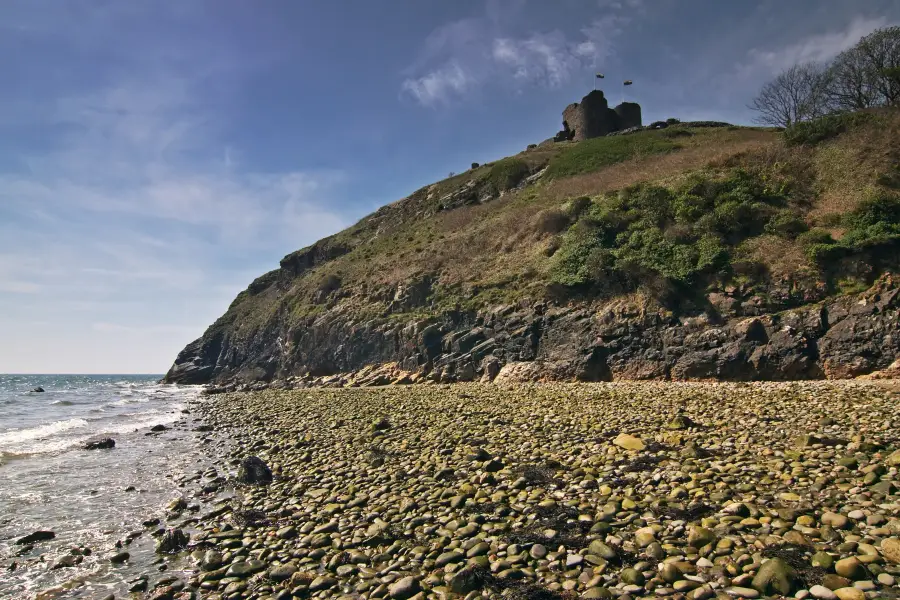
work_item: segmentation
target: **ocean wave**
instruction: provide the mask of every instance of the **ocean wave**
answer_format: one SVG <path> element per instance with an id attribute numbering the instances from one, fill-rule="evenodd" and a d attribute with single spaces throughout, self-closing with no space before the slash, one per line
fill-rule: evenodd
<path id="1" fill-rule="evenodd" d="M 59 433 L 79 428 L 88 426 L 88 421 L 80 418 L 72 418 L 37 427 L 8 431 L 0 434 L 0 446 L 20 443 L 52 436 Z"/>
<path id="2" fill-rule="evenodd" d="M 130 404 L 145 403 L 149 401 L 149 398 L 135 397 L 131 397 L 127 398 L 122 398 L 116 401 L 105 404 L 103 405 L 109 408 L 126 406 Z"/>
<path id="3" fill-rule="evenodd" d="M 176 421 L 180 417 L 179 413 L 177 408 L 174 412 L 168 413 L 159 413 L 139 419 L 128 421 L 112 427 L 105 427 L 103 432 L 107 434 L 124 433 L 128 433 L 133 431 L 151 427 L 157 424 L 167 424 Z"/>
<path id="4" fill-rule="evenodd" d="M 51 405 L 70 406 L 75 404 L 75 402 L 68 400 L 56 400 L 50 403 Z"/>

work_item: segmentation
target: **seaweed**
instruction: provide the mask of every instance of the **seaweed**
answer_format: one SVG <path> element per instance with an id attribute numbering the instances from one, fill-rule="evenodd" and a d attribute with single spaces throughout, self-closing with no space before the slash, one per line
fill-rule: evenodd
<path id="1" fill-rule="evenodd" d="M 668 520 L 693 521 L 699 519 L 716 512 L 717 508 L 711 505 L 703 503 L 699 503 L 683 508 L 676 506 L 664 506 L 651 509 L 657 517 L 662 520 Z"/>
<path id="2" fill-rule="evenodd" d="M 786 543 L 765 548 L 762 552 L 762 556 L 770 558 L 780 558 L 797 571 L 799 577 L 802 581 L 807 589 L 812 586 L 820 584 L 827 571 L 819 567 L 811 566 L 809 554 L 812 552 L 812 548 L 796 544 Z"/>

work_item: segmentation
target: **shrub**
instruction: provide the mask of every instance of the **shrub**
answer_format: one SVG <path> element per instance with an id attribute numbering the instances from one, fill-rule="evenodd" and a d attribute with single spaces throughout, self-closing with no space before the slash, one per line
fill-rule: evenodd
<path id="1" fill-rule="evenodd" d="M 764 175 L 735 169 L 723 175 L 702 172 L 691 175 L 673 189 L 651 184 L 636 185 L 591 201 L 560 240 L 560 247 L 551 266 L 552 281 L 561 286 L 608 287 L 610 282 L 629 283 L 632 289 L 654 280 L 651 289 L 685 290 L 700 289 L 707 277 L 730 275 L 732 253 L 737 245 L 764 232 L 791 238 L 806 235 L 806 245 L 835 245 L 834 241 L 806 231 L 806 225 L 798 213 L 781 207 L 787 204 L 786 197 L 774 191 Z M 891 206 L 881 205 L 868 209 L 878 218 L 893 214 Z M 824 255 L 828 250 L 819 247 L 815 255 Z"/>
<path id="2" fill-rule="evenodd" d="M 487 175 L 487 184 L 496 192 L 503 192 L 515 188 L 529 174 L 530 170 L 527 163 L 519 159 L 513 158 L 506 158 L 493 163 Z"/>
<path id="3" fill-rule="evenodd" d="M 590 198 L 586 196 L 582 196 L 571 200 L 565 203 L 562 210 L 569 216 L 576 219 L 582 215 L 587 209 L 591 207 L 592 202 Z"/>
<path id="4" fill-rule="evenodd" d="M 789 211 L 778 211 L 766 224 L 764 231 L 770 234 L 792 239 L 808 230 L 808 226 L 804 219 L 800 218 L 796 213 Z"/>
<path id="5" fill-rule="evenodd" d="M 669 118 L 665 120 L 668 125 L 674 125 L 682 123 L 679 119 L 675 118 Z"/>
<path id="6" fill-rule="evenodd" d="M 541 236 L 551 234 L 557 234 L 567 229 L 571 223 L 569 213 L 556 209 L 543 210 L 535 216 L 533 227 L 534 231 Z"/>
<path id="7" fill-rule="evenodd" d="M 870 121 L 874 116 L 869 113 L 848 113 L 830 115 L 809 121 L 801 122 L 786 128 L 784 132 L 785 141 L 789 146 L 804 145 L 814 145 L 833 138 L 848 130 Z"/>
<path id="8" fill-rule="evenodd" d="M 471 169 L 476 169 L 481 165 L 477 162 L 472 162 L 471 165 Z"/>
<path id="9" fill-rule="evenodd" d="M 848 226 L 854 228 L 866 228 L 879 225 L 900 226 L 900 196 L 891 194 L 884 194 L 863 201 L 858 206 L 846 219 Z"/>
<path id="10" fill-rule="evenodd" d="M 815 228 L 801 234 L 797 237 L 797 241 L 804 246 L 809 246 L 817 244 L 834 244 L 836 243 L 829 232 L 822 229 Z"/>

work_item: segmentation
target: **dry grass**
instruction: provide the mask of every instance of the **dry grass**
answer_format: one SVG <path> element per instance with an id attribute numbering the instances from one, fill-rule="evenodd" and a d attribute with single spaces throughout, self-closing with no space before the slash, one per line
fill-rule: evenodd
<path id="1" fill-rule="evenodd" d="M 748 259 L 765 266 L 772 278 L 779 279 L 803 271 L 813 269 L 807 257 L 799 246 L 791 240 L 771 235 L 763 235 L 746 241 L 741 247 L 741 255 Z"/>
<path id="2" fill-rule="evenodd" d="M 815 157 L 815 166 L 820 187 L 820 195 L 815 208 L 810 214 L 811 221 L 815 224 L 827 223 L 830 215 L 840 215 L 851 211 L 862 201 L 877 189 L 875 182 L 878 175 L 886 172 L 896 165 L 900 151 L 900 116 L 891 113 L 884 115 L 883 126 L 865 128 L 845 134 L 840 140 L 827 143 L 819 148 Z"/>
<path id="3" fill-rule="evenodd" d="M 542 195 L 549 202 L 560 202 L 573 197 L 598 194 L 616 190 L 645 181 L 657 181 L 669 178 L 688 170 L 700 168 L 712 164 L 723 163 L 739 154 L 757 150 L 773 144 L 780 144 L 779 138 L 773 132 L 753 130 L 737 130 L 733 131 L 712 131 L 699 134 L 682 143 L 684 148 L 676 152 L 631 160 L 605 168 L 596 172 L 555 181 L 548 185 Z"/>

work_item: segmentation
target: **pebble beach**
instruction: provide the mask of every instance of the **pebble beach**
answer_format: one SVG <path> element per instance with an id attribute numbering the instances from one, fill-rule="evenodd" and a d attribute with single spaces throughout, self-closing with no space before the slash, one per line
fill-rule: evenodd
<path id="1" fill-rule="evenodd" d="M 171 529 L 162 539 L 174 543 L 172 557 L 191 564 L 183 580 L 148 587 L 152 598 L 467 598 L 669 598 L 678 599 L 790 597 L 853 600 L 900 597 L 900 413 L 897 386 L 872 382 L 828 382 L 729 384 L 647 383 L 518 386 L 470 385 L 295 390 L 215 395 L 198 400 L 194 413 L 206 422 L 205 446 L 214 451 L 211 464 L 185 480 L 185 500 L 173 508 L 203 507 L 186 522 L 184 539 Z"/>

